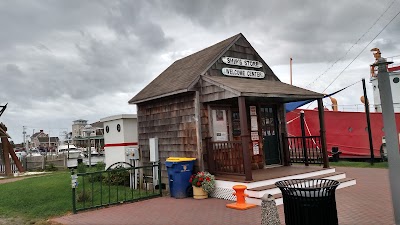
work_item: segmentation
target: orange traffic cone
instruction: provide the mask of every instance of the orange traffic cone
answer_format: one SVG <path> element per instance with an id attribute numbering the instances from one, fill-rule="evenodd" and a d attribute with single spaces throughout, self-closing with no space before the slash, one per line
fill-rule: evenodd
<path id="1" fill-rule="evenodd" d="M 244 185 L 236 185 L 232 188 L 237 192 L 232 194 L 237 196 L 237 202 L 235 203 L 227 204 L 226 207 L 235 209 L 244 210 L 256 207 L 256 205 L 252 204 L 246 204 L 245 200 L 246 199 L 244 198 L 249 196 L 243 192 L 248 188 Z"/>

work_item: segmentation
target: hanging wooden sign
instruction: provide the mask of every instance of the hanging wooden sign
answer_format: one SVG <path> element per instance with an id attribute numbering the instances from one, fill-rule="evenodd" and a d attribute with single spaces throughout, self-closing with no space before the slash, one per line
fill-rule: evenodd
<path id="1" fill-rule="evenodd" d="M 241 77 L 250 78 L 264 78 L 265 76 L 264 72 L 260 71 L 250 70 L 239 69 L 231 68 L 222 68 L 222 73 L 227 76 Z"/>
<path id="2" fill-rule="evenodd" d="M 241 66 L 247 67 L 260 68 L 262 67 L 262 63 L 258 61 L 251 60 L 245 59 L 236 58 L 232 57 L 223 57 L 222 60 L 225 64 Z"/>

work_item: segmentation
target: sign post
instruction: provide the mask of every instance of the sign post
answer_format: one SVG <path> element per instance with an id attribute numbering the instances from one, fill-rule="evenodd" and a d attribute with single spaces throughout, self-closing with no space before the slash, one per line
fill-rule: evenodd
<path id="1" fill-rule="evenodd" d="M 75 174 L 74 173 L 73 168 L 71 171 L 71 176 L 72 192 L 72 199 L 73 213 L 76 214 L 76 189 L 78 185 L 78 181 L 77 180 L 78 176 Z"/>

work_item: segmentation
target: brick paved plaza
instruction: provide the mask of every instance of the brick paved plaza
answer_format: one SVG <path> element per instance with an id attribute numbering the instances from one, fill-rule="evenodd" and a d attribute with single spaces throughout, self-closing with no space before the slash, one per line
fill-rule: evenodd
<path id="1" fill-rule="evenodd" d="M 154 225 L 169 224 L 180 225 L 187 224 L 199 225 L 214 224 L 219 225 L 260 224 L 261 220 L 261 209 L 258 207 L 244 211 L 240 211 L 226 208 L 225 206 L 229 201 L 211 198 L 204 200 L 195 200 L 191 198 L 181 199 L 176 199 L 169 197 L 163 197 L 144 201 L 127 204 L 75 214 L 53 219 L 55 221 L 67 225 L 87 225 L 91 224 L 96 225 L 121 225 L 125 224 L 140 225 Z M 394 224 L 394 220 L 388 177 L 388 170 L 384 169 L 354 168 L 346 168 L 340 167 L 335 170 L 342 172 L 346 172 L 347 177 L 357 178 L 357 185 L 338 190 L 336 198 L 338 211 L 339 223 L 347 225 L 390 225 Z M 281 221 L 284 222 L 283 206 L 278 206 Z"/>

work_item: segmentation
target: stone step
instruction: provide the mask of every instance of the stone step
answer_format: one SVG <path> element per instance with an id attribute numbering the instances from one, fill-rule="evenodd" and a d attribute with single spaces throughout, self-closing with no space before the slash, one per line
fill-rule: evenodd
<path id="1" fill-rule="evenodd" d="M 336 188 L 339 189 L 354 185 L 356 184 L 356 179 L 352 178 L 344 178 L 340 179 L 335 179 L 340 182 L 340 185 Z M 247 197 L 246 199 L 246 203 L 252 204 L 261 205 L 261 197 Z M 281 192 L 279 190 L 279 193 L 277 193 L 273 194 L 276 204 L 279 205 L 283 204 L 283 200 Z"/>
<path id="2" fill-rule="evenodd" d="M 279 187 L 278 189 L 275 185 L 276 184 L 272 184 L 270 185 L 266 185 L 248 189 L 246 192 L 249 196 L 249 197 L 260 198 L 265 194 L 269 194 L 273 195 L 279 193 L 280 193 Z M 305 177 L 302 179 L 328 179 L 337 180 L 346 178 L 346 177 L 345 173 L 341 172 L 333 172 L 331 173 L 314 176 Z"/>

